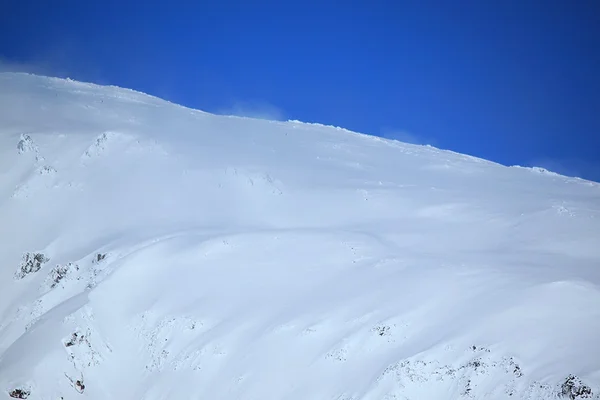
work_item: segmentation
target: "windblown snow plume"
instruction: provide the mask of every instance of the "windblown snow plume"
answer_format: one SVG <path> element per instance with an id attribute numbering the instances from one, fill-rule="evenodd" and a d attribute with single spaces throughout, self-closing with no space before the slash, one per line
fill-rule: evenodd
<path id="1" fill-rule="evenodd" d="M 129 90 L 24 74 L 0 73 L 0 399 L 224 399 L 273 400 L 600 399 L 600 186 L 595 183 L 530 169 L 508 167 L 452 152 L 372 137 L 322 125 L 210 115 Z"/>

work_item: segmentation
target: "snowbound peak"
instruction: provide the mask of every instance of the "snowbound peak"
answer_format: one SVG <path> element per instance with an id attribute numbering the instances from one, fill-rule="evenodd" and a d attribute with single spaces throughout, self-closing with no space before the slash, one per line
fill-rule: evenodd
<path id="1" fill-rule="evenodd" d="M 5 73 L 0 76 L 0 395 L 14 398 L 239 399 L 506 399 L 598 398 L 600 391 L 600 271 L 600 190 L 597 184 L 533 169 L 511 168 L 461 154 L 364 135 L 325 125 L 220 116 L 194 110 L 131 90 L 34 75 Z"/>

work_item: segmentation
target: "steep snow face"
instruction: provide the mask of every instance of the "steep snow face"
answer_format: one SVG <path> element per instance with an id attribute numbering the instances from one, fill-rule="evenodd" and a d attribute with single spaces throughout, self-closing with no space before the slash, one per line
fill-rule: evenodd
<path id="1" fill-rule="evenodd" d="M 338 128 L 295 122 L 275 122 L 207 114 L 129 90 L 21 74 L 0 74 L 0 398 L 59 399 L 345 399 L 506 399 L 599 398 L 600 377 L 600 187 L 597 183 L 560 176 L 538 169 L 510 168 L 464 155 L 357 134 Z"/>

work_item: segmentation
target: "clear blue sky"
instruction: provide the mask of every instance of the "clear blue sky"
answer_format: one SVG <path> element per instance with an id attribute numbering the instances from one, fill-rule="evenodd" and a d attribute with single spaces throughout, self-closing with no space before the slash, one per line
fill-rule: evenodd
<path id="1" fill-rule="evenodd" d="M 50 1 L 6 0 L 0 3 L 0 57 L 6 65 L 42 68 L 46 73 L 136 89 L 196 108 L 214 112 L 234 112 L 338 125 L 357 131 L 425 143 L 490 159 L 504 164 L 539 165 L 558 171 L 600 181 L 600 1 L 544 1 L 530 0 L 360 1 L 191 1 Z"/>

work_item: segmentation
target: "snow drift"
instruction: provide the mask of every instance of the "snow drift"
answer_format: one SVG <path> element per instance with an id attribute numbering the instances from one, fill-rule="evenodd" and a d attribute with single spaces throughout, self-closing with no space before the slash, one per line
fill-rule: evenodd
<path id="1" fill-rule="evenodd" d="M 211 115 L 130 90 L 25 74 L 3 73 L 0 82 L 0 398 L 59 399 L 340 399 L 559 399 L 600 398 L 600 186 L 592 182 L 521 168 L 512 168 L 451 152 L 372 137 L 321 125 Z"/>

